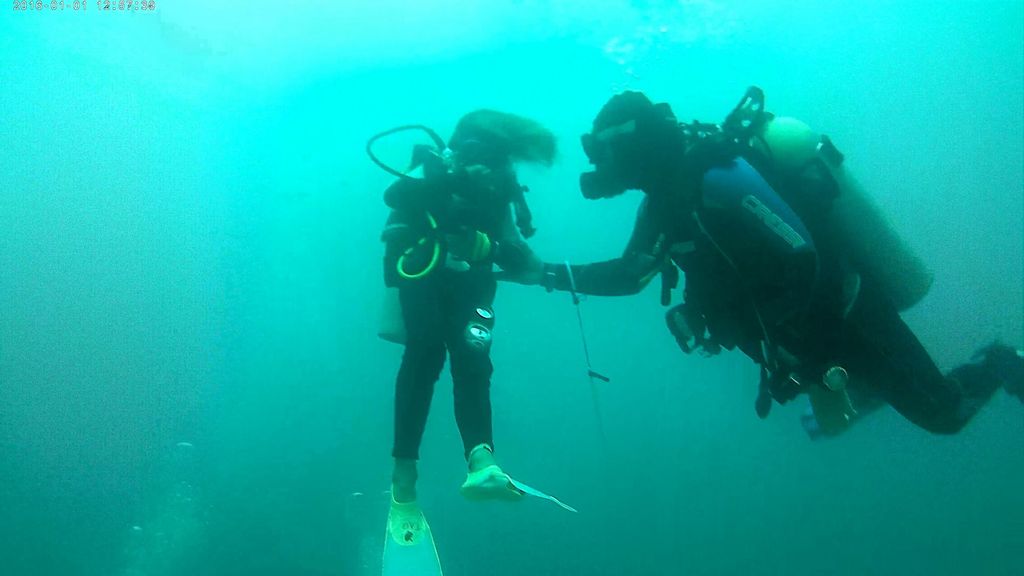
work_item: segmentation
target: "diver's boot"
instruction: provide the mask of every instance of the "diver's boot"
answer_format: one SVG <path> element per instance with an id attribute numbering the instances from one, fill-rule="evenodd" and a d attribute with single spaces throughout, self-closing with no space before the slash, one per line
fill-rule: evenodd
<path id="1" fill-rule="evenodd" d="M 983 357 L 982 364 L 987 367 L 998 377 L 1003 388 L 1010 394 L 1024 402 L 1024 350 L 1017 349 L 998 343 L 987 347 L 980 352 Z"/>
<path id="2" fill-rule="evenodd" d="M 460 489 L 460 493 L 469 500 L 493 500 L 516 501 L 521 500 L 524 494 L 514 484 L 508 475 L 499 467 L 493 454 L 493 449 L 488 444 L 480 444 L 472 449 L 468 457 L 468 464 L 469 470 L 465 481 Z"/>

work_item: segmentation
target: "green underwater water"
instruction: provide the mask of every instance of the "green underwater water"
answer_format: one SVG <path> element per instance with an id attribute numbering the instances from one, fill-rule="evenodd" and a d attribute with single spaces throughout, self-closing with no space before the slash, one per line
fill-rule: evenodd
<path id="1" fill-rule="evenodd" d="M 393 381 L 402 350 L 375 337 L 382 298 L 380 229 L 387 214 L 380 195 L 392 178 L 372 165 L 362 151 L 368 136 L 399 124 L 425 123 L 447 136 L 462 113 L 487 106 L 536 118 L 560 136 L 560 157 L 552 169 L 522 171 L 539 232 L 530 244 L 545 260 L 583 262 L 615 257 L 626 244 L 640 193 L 594 203 L 580 198 L 576 177 L 588 165 L 577 141 L 607 97 L 627 87 L 671 103 L 679 118 L 719 121 L 752 83 L 765 89 L 769 110 L 797 117 L 832 137 L 869 191 L 936 274 L 928 297 L 903 316 L 944 369 L 996 338 L 1024 344 L 1024 5 L 1017 1 L 938 2 L 542 1 L 210 2 L 166 0 L 152 13 L 18 11 L 5 6 L 0 13 L 0 475 L 0 575 L 378 575 L 388 497 Z M 932 437 L 887 408 L 833 441 L 810 442 L 798 422 L 807 400 L 778 407 L 762 422 L 753 412 L 758 370 L 737 352 L 707 359 L 682 355 L 664 328 L 656 287 L 629 298 L 589 298 L 583 304 L 594 367 L 612 378 L 597 394 L 606 441 L 601 441 L 570 297 L 533 287 L 500 285 L 496 308 L 493 393 L 497 450 L 508 472 L 580 509 L 575 515 L 536 501 L 513 506 L 466 503 L 456 491 L 465 474 L 446 371 L 438 386 L 422 452 L 419 493 L 448 575 L 877 574 L 1020 574 L 1024 541 L 1024 405 L 1002 392 L 957 437 Z M 407 142 L 383 150 L 404 161 Z"/>

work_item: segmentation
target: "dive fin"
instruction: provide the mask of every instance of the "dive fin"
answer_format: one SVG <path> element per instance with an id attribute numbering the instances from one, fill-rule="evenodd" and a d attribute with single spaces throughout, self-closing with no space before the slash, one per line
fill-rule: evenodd
<path id="1" fill-rule="evenodd" d="M 392 499 L 387 521 L 383 557 L 382 576 L 443 576 L 439 559 L 430 528 L 423 513 L 415 502 L 399 503 Z"/>
<path id="2" fill-rule="evenodd" d="M 495 500 L 510 501 L 520 501 L 523 497 L 523 491 L 517 489 L 511 478 L 496 465 L 490 465 L 479 470 L 468 473 L 465 481 L 460 488 L 460 492 L 465 498 L 475 501 Z"/>
<path id="3" fill-rule="evenodd" d="M 564 509 L 570 512 L 577 513 L 579 511 L 555 497 L 547 494 L 529 486 L 519 481 L 514 480 L 510 478 L 509 481 L 511 485 L 524 494 L 550 501 Z"/>
<path id="4" fill-rule="evenodd" d="M 469 473 L 466 480 L 460 489 L 463 496 L 470 500 L 476 501 L 497 500 L 515 502 L 522 500 L 526 495 L 549 501 L 568 511 L 576 513 L 577 510 L 554 497 L 513 479 L 496 465 L 490 465 L 478 471 Z"/>

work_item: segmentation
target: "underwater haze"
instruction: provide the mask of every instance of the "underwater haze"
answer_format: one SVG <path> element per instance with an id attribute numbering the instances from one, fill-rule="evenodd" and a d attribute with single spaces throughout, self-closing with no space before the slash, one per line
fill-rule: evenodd
<path id="1" fill-rule="evenodd" d="M 448 137 L 461 114 L 483 106 L 533 117 L 559 135 L 559 158 L 553 168 L 521 170 L 538 231 L 530 245 L 547 261 L 587 262 L 617 257 L 629 238 L 640 192 L 597 202 L 582 199 L 576 179 L 589 167 L 578 140 L 608 97 L 629 88 L 670 103 L 681 120 L 721 121 L 751 84 L 764 88 L 768 110 L 797 118 L 830 135 L 864 185 L 936 275 L 929 296 L 903 316 L 945 370 L 994 340 L 1024 345 L 1024 5 L 1018 0 L 767 1 L 399 0 L 322 2 L 157 0 L 153 11 L 21 11 L 3 5 L 0 17 L 0 493 L 0 575 L 123 576 L 219 575 L 364 576 L 380 574 L 391 467 L 392 402 L 401 349 L 375 337 L 383 298 L 380 233 L 387 214 L 381 193 L 394 179 L 367 160 L 366 139 L 390 127 L 421 122 Z M 627 298 L 589 298 L 582 304 L 593 367 L 611 377 L 592 400 L 571 296 L 502 283 L 496 301 L 493 394 L 496 448 L 507 471 L 577 507 L 577 515 L 532 500 L 515 505 L 469 503 L 457 493 L 466 471 L 446 371 L 438 385 L 421 455 L 419 493 L 447 575 L 1018 575 L 1024 572 L 1024 404 L 1002 391 L 956 436 L 931 436 L 886 407 L 837 439 L 810 442 L 800 424 L 805 397 L 756 418 L 757 367 L 736 351 L 708 359 L 681 354 L 666 329 L 656 287 Z M 409 146 L 392 141 L 381 150 L 405 163 Z"/>

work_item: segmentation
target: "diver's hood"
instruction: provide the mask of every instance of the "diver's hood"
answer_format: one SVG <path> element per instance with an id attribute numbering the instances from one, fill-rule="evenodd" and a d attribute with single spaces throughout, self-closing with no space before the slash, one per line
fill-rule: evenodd
<path id="1" fill-rule="evenodd" d="M 627 91 L 612 97 L 600 110 L 593 123 L 592 132 L 581 136 L 581 143 L 588 158 L 596 170 L 581 174 L 580 185 L 583 196 L 588 199 L 607 198 L 620 194 L 629 189 L 642 189 L 645 181 L 658 176 L 662 161 L 674 148 L 674 138 L 679 134 L 678 123 L 668 104 L 663 103 L 655 104 L 640 92 Z"/>
<path id="2" fill-rule="evenodd" d="M 462 167 L 480 165 L 492 170 L 511 170 L 511 160 L 506 151 L 495 143 L 479 137 L 478 138 L 453 138 L 449 143 L 449 148 L 453 151 L 455 163 Z"/>

